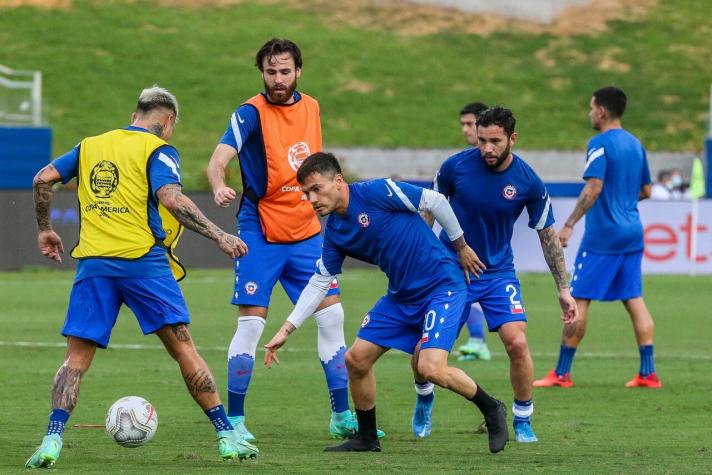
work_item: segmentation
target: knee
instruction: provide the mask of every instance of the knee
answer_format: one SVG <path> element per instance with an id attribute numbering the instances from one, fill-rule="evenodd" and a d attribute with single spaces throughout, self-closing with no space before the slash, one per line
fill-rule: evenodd
<path id="1" fill-rule="evenodd" d="M 350 350 L 346 352 L 345 359 L 346 364 L 350 377 L 360 378 L 364 377 L 370 370 L 371 366 L 369 362 L 359 354 Z"/>
<path id="2" fill-rule="evenodd" d="M 519 334 L 514 338 L 506 343 L 505 347 L 511 361 L 512 360 L 518 360 L 523 359 L 528 357 L 529 353 L 528 345 L 525 334 Z"/>
<path id="3" fill-rule="evenodd" d="M 653 321 L 652 318 L 647 318 L 642 321 L 637 323 L 637 328 L 638 332 L 645 333 L 652 333 L 654 332 L 654 328 L 655 326 Z"/>
<path id="4" fill-rule="evenodd" d="M 445 383 L 445 378 L 442 377 L 443 373 L 442 365 L 436 362 L 421 357 L 418 361 L 417 366 L 417 372 L 425 379 L 442 387 Z"/>

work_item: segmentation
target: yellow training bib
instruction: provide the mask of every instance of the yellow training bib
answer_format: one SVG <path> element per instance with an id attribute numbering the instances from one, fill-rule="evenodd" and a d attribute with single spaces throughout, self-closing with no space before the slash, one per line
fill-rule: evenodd
<path id="1" fill-rule="evenodd" d="M 77 177 L 81 224 L 79 239 L 71 254 L 75 258 L 97 257 L 134 260 L 146 255 L 154 245 L 161 242 L 153 233 L 149 225 L 148 203 L 150 198 L 150 186 L 148 176 L 148 160 L 155 150 L 168 143 L 155 135 L 140 131 L 117 129 L 98 136 L 86 138 L 80 143 Z M 163 243 L 167 248 L 171 268 L 177 281 L 185 277 L 185 270 L 172 253 L 183 230 L 177 220 L 159 203 L 158 209 L 166 235 Z"/>

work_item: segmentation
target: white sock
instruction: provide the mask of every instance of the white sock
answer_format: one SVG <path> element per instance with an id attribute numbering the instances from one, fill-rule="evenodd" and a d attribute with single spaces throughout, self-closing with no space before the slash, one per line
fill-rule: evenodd
<path id="1" fill-rule="evenodd" d="M 258 343 L 265 326 L 265 319 L 257 316 L 242 316 L 238 318 L 238 325 L 235 333 L 231 341 L 228 351 L 228 360 L 233 357 L 244 354 L 247 354 L 253 358 L 255 356 Z"/>
<path id="2" fill-rule="evenodd" d="M 420 396 L 426 396 L 430 394 L 434 391 L 434 384 L 430 382 L 420 383 L 414 382 L 414 386 L 416 393 Z"/>
<path id="3" fill-rule="evenodd" d="M 320 360 L 324 363 L 328 363 L 342 348 L 345 348 L 345 340 L 343 327 L 344 323 L 344 312 L 341 303 L 337 303 L 321 310 L 315 313 L 314 315 L 318 330 L 317 343 L 317 348 Z"/>

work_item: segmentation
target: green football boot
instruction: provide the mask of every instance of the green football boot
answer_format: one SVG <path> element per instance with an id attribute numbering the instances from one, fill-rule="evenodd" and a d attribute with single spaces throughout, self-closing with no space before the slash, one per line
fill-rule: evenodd
<path id="1" fill-rule="evenodd" d="M 231 431 L 221 431 L 217 432 L 218 450 L 219 454 L 222 459 L 227 460 L 239 459 L 241 461 L 247 459 L 254 459 L 258 456 L 259 450 L 258 448 L 243 439 L 235 429 Z"/>
<path id="2" fill-rule="evenodd" d="M 252 442 L 256 440 L 255 436 L 249 432 L 245 425 L 245 415 L 241 416 L 228 416 L 228 419 L 233 426 L 238 435 L 244 440 L 248 442 Z"/>
<path id="3" fill-rule="evenodd" d="M 358 422 L 354 413 L 348 410 L 338 413 L 332 412 L 329 427 L 329 431 L 332 437 L 336 439 L 349 439 L 356 436 L 358 429 Z M 384 437 L 385 433 L 381 429 L 377 430 L 377 435 L 379 439 Z"/>
<path id="4" fill-rule="evenodd" d="M 50 468 L 58 460 L 63 443 L 60 434 L 53 434 L 44 436 L 42 443 L 30 458 L 26 461 L 25 466 L 27 468 Z"/>
<path id="5" fill-rule="evenodd" d="M 491 353 L 486 343 L 483 339 L 470 337 L 466 344 L 459 347 L 459 351 L 461 355 L 458 360 L 461 361 L 466 361 L 478 359 L 480 360 L 487 361 L 491 360 Z"/>

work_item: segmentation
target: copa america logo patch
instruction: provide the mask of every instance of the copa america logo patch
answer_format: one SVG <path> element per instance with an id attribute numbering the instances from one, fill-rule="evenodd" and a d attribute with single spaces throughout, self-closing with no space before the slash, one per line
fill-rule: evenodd
<path id="1" fill-rule="evenodd" d="M 362 322 L 361 326 L 362 328 L 366 326 L 370 323 L 370 315 L 368 314 L 366 314 Z"/>
<path id="2" fill-rule="evenodd" d="M 258 288 L 258 284 L 253 281 L 250 281 L 245 284 L 244 288 L 248 295 L 253 295 L 257 292 Z"/>
<path id="3" fill-rule="evenodd" d="M 517 190 L 515 186 L 511 184 L 508 184 L 503 188 L 502 193 L 505 199 L 512 200 L 516 196 L 517 192 Z"/>
<path id="4" fill-rule="evenodd" d="M 294 144 L 289 148 L 288 153 L 288 161 L 292 169 L 296 172 L 299 168 L 305 159 L 309 157 L 311 154 L 309 147 L 306 143 L 301 141 Z"/>
<path id="5" fill-rule="evenodd" d="M 358 221 L 361 226 L 361 227 L 365 228 L 369 226 L 370 224 L 370 219 L 368 215 L 364 212 L 363 212 L 358 215 Z"/>

